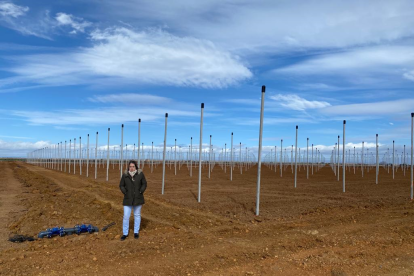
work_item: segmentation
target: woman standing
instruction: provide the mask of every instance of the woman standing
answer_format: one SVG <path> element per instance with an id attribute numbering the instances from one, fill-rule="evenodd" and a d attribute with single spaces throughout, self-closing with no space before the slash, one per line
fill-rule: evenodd
<path id="1" fill-rule="evenodd" d="M 143 173 L 141 169 L 138 168 L 136 161 L 131 160 L 128 167 L 129 167 L 128 171 L 123 174 L 120 181 L 120 189 L 124 195 L 123 204 L 124 208 L 123 225 L 123 236 L 121 237 L 121 241 L 125 240 L 128 236 L 129 232 L 129 221 L 132 209 L 134 213 L 134 238 L 137 239 L 139 238 L 139 233 L 141 218 L 141 206 L 145 203 L 143 194 L 145 191 L 147 186 L 147 182 Z"/>

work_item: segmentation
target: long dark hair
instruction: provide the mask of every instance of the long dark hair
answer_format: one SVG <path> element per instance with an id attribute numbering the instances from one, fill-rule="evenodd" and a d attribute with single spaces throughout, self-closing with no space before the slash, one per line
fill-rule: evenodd
<path id="1" fill-rule="evenodd" d="M 125 171 L 126 174 L 128 174 L 129 170 L 129 165 L 131 165 L 131 163 L 135 165 L 135 168 L 138 172 L 138 166 L 137 161 L 133 160 L 132 160 L 128 162 L 128 167 Z"/>
<path id="2" fill-rule="evenodd" d="M 129 170 L 129 167 L 131 163 L 135 165 L 136 170 L 138 170 L 138 166 L 136 161 L 134 160 L 130 160 L 128 163 L 128 167 L 126 171 L 127 174 Z"/>

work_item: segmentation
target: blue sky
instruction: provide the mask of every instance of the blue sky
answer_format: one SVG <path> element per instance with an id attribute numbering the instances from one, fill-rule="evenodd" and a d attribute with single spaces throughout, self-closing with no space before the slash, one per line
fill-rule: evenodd
<path id="1" fill-rule="evenodd" d="M 264 132 L 263 144 L 266 151 L 284 139 L 284 146 L 294 145 L 295 125 L 299 125 L 299 147 L 305 147 L 307 137 L 328 157 L 338 135 L 342 135 L 342 120 L 347 120 L 347 148 L 360 147 L 363 140 L 369 148 L 374 145 L 376 132 L 380 136 L 381 150 L 386 150 L 395 139 L 398 150 L 410 143 L 410 114 L 414 109 L 414 1 L 235 1 L 140 1 L 136 0 L 68 1 L 2 1 L 0 8 L 0 156 L 26 156 L 27 152 L 81 136 L 85 143 L 87 134 L 101 133 L 99 146 L 105 146 L 107 127 L 111 128 L 111 145 L 120 145 L 121 124 L 125 123 L 125 144 L 137 143 L 137 119 L 142 118 L 142 143 L 161 145 L 163 140 L 164 114 L 169 113 L 167 144 L 172 145 L 176 138 L 180 146 L 187 147 L 192 136 L 196 145 L 199 137 L 200 103 L 205 102 L 204 142 L 208 143 L 209 134 L 213 135 L 213 145 L 219 150 L 230 142 L 230 134 L 234 131 L 234 142 L 257 152 L 259 125 L 261 86 L 266 84 Z"/>

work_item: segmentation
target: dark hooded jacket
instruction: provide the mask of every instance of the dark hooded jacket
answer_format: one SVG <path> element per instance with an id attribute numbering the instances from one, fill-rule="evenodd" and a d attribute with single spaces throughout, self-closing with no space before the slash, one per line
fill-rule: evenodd
<path id="1" fill-rule="evenodd" d="M 147 182 L 145 177 L 141 169 L 138 169 L 136 174 L 132 178 L 128 172 L 124 173 L 121 178 L 119 186 L 121 191 L 124 195 L 123 204 L 125 206 L 136 206 L 141 205 L 145 203 L 143 195 L 145 191 L 147 186 Z"/>

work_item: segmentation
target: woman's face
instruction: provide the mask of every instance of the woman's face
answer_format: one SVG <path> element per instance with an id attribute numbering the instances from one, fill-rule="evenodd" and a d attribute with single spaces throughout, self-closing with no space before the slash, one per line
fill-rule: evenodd
<path id="1" fill-rule="evenodd" d="M 129 171 L 132 172 L 136 170 L 135 164 L 134 163 L 130 163 L 129 166 Z"/>

